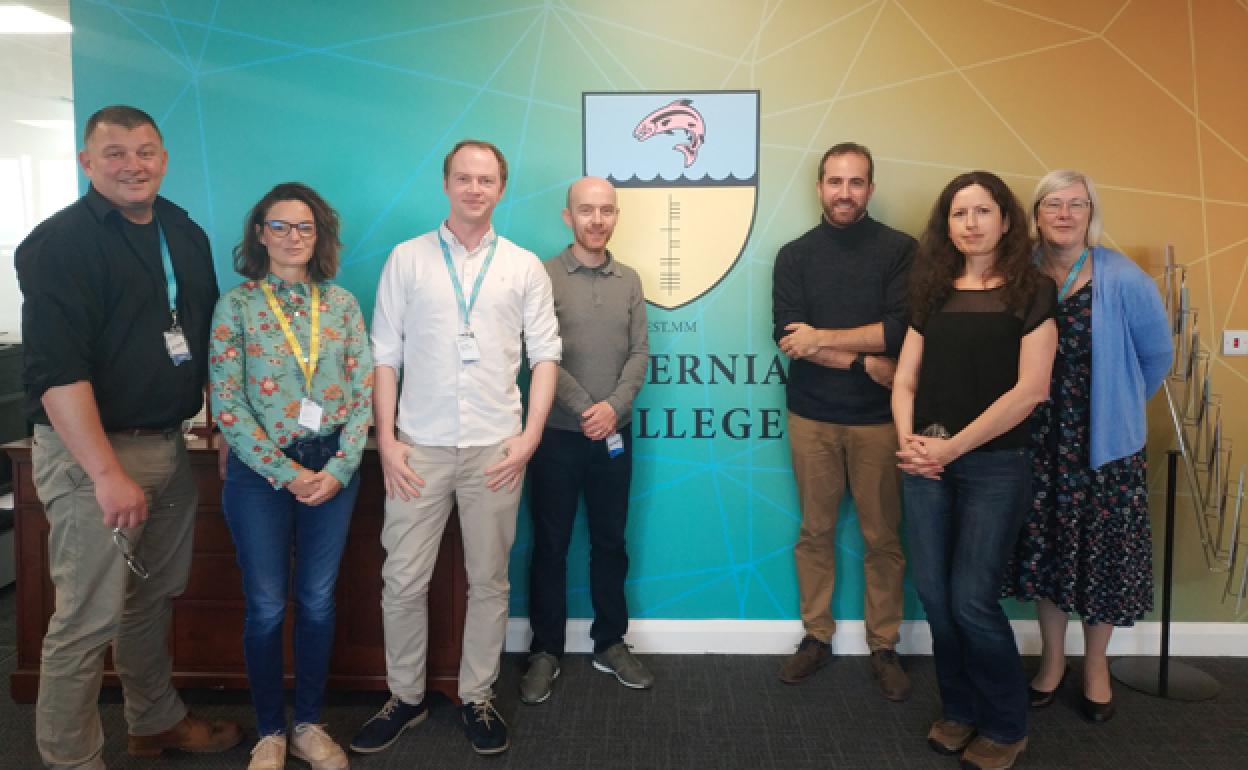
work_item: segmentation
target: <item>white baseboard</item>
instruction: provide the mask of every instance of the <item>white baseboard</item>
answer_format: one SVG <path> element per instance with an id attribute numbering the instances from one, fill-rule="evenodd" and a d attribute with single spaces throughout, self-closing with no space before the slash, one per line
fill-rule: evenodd
<path id="1" fill-rule="evenodd" d="M 792 652 L 802 635 L 801 621 L 701 620 L 659 620 L 638 619 L 630 621 L 627 640 L 639 654 L 786 654 Z M 1170 651 L 1173 656 L 1210 657 L 1248 657 L 1248 624 L 1186 622 L 1171 624 Z M 1115 629 L 1108 652 L 1115 656 L 1156 656 L 1160 647 L 1160 622 L 1141 622 L 1132 627 Z M 863 621 L 838 621 L 832 649 L 840 655 L 867 655 Z M 931 639 L 928 625 L 922 621 L 907 621 L 902 624 L 898 651 L 903 654 L 931 654 Z M 1021 653 L 1026 655 L 1039 654 L 1041 645 L 1037 623 L 1033 620 L 1016 620 L 1012 622 Z M 580 653 L 592 651 L 588 619 L 573 619 L 568 622 L 567 652 Z M 530 639 L 528 618 L 509 618 L 505 648 L 510 652 L 527 652 Z M 1081 625 L 1073 621 L 1067 630 L 1066 649 L 1069 654 L 1081 655 L 1083 650 Z"/>

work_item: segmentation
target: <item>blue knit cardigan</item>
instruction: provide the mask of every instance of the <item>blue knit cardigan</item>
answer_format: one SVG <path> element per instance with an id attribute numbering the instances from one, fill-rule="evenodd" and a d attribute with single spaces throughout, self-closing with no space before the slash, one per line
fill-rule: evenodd
<path id="1" fill-rule="evenodd" d="M 1138 451 L 1147 442 L 1146 403 L 1161 385 L 1172 364 L 1173 349 L 1168 320 L 1155 281 L 1123 254 L 1098 246 L 1092 250 L 1092 336 L 1090 440 L 1090 466 L 1095 468 Z"/>

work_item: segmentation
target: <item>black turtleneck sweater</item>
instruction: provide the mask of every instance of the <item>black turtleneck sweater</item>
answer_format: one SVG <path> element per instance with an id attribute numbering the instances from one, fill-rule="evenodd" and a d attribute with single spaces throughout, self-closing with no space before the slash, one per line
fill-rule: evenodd
<path id="1" fill-rule="evenodd" d="M 883 321 L 886 355 L 897 357 L 906 331 L 907 313 L 906 297 L 908 273 L 917 243 L 913 238 L 865 216 L 855 224 L 843 228 L 830 225 L 825 221 L 780 249 L 774 265 L 773 300 L 774 337 L 777 341 L 786 334 L 784 327 L 791 322 L 803 322 L 820 329 L 846 329 Z M 814 420 L 852 426 L 891 422 L 890 391 L 871 380 L 865 373 L 829 368 L 803 360 L 793 360 L 787 385 L 787 406 L 792 413 Z"/>

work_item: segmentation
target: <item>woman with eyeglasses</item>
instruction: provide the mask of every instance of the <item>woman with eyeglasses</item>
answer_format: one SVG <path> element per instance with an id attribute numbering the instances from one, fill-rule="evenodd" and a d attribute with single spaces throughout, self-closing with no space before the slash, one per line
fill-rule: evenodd
<path id="1" fill-rule="evenodd" d="M 339 221 L 337 213 L 312 189 L 298 182 L 275 186 L 252 208 L 245 221 L 242 241 L 234 250 L 235 267 L 247 280 L 221 296 L 213 317 L 210 368 L 213 413 L 230 450 L 224 473 L 223 510 L 236 547 L 246 605 L 243 645 L 259 735 L 249 766 L 251 770 L 284 768 L 287 752 L 322 770 L 348 767 L 347 756 L 319 725 L 335 626 L 334 590 L 359 484 L 359 467 L 371 420 L 373 375 L 369 341 L 359 304 L 350 292 L 330 282 L 339 267 Z M 294 559 L 293 579 L 295 682 L 293 730 L 288 735 L 283 692 L 283 624 Z"/>
<path id="2" fill-rule="evenodd" d="M 1000 585 L 1031 494 L 1026 418 L 1047 395 L 1057 336 L 1053 315 L 1055 286 L 1031 264 L 1031 249 L 1024 211 L 1004 181 L 987 171 L 973 171 L 956 177 L 941 192 L 922 235 L 911 275 L 911 318 L 894 379 L 892 407 L 897 432 L 912 576 L 929 624 L 943 713 L 926 736 L 930 747 L 943 754 L 960 754 L 964 768 L 1010 768 L 1027 744 L 1028 708 L 1025 677 L 1012 630 L 999 601 Z"/>
<path id="3" fill-rule="evenodd" d="M 1152 609 L 1153 586 L 1145 453 L 1147 400 L 1159 388 L 1173 360 L 1167 317 L 1154 281 L 1124 255 L 1098 245 L 1103 225 L 1093 181 L 1078 171 L 1056 169 L 1041 179 L 1033 196 L 1032 215 L 1036 265 L 1059 285 L 1058 310 L 1059 346 L 1051 383 L 1051 401 L 1038 408 L 1032 419 L 1034 494 L 1006 583 L 1006 593 L 1035 602 L 1044 646 L 1040 669 L 1031 681 L 1030 704 L 1038 708 L 1052 704 L 1066 675 L 1064 648 L 1068 613 L 1075 612 L 1082 618 L 1085 644 L 1081 709 L 1087 719 L 1100 723 L 1113 717 L 1114 709 L 1106 651 L 1115 626 L 1130 626 Z"/>

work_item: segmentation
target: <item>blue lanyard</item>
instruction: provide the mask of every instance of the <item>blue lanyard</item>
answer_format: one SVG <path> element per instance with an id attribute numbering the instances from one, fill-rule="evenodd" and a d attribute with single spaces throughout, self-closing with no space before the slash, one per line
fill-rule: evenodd
<path id="1" fill-rule="evenodd" d="M 157 218 L 157 225 L 163 269 L 166 281 L 166 288 L 169 305 L 174 328 L 178 327 L 177 312 L 177 297 L 178 291 L 175 273 L 165 235 Z"/>
<path id="2" fill-rule="evenodd" d="M 1063 301 L 1067 298 L 1068 292 L 1085 263 L 1089 253 L 1088 249 L 1085 248 L 1069 272 L 1058 294 L 1059 301 Z"/>
<path id="3" fill-rule="evenodd" d="M 438 236 L 445 262 L 456 296 L 464 329 L 469 329 L 469 317 L 477 299 L 485 276 L 491 264 L 499 239 L 496 235 L 475 281 L 470 298 L 466 302 L 461 283 L 455 270 L 448 245 L 443 238 L 439 229 Z"/>

